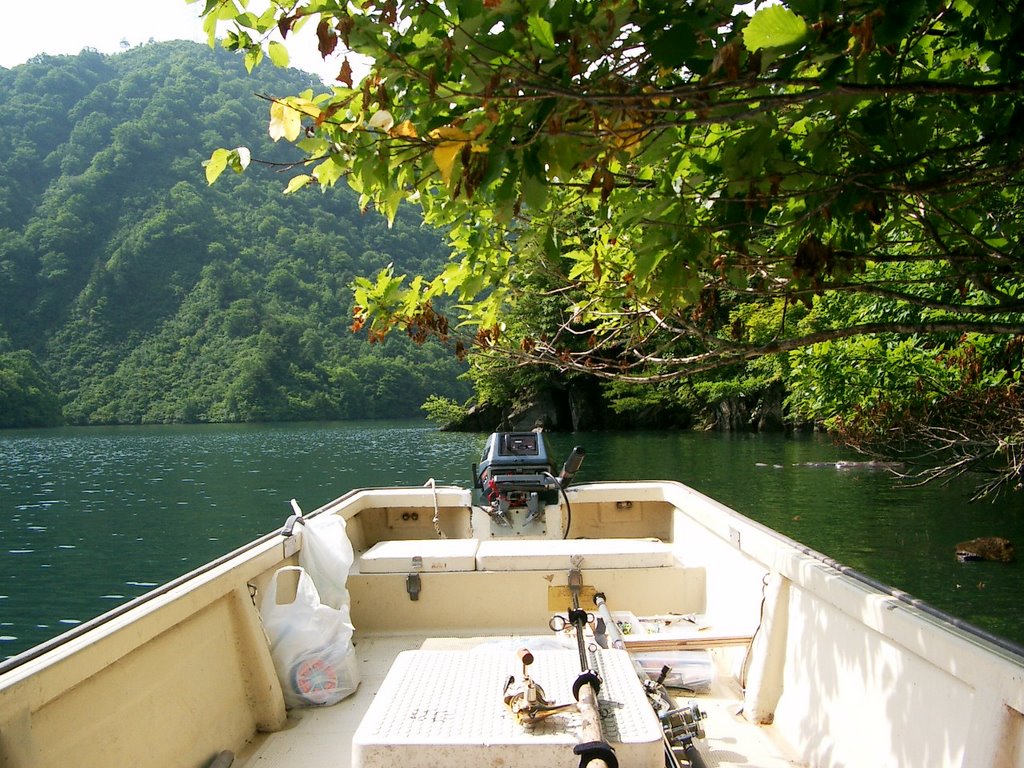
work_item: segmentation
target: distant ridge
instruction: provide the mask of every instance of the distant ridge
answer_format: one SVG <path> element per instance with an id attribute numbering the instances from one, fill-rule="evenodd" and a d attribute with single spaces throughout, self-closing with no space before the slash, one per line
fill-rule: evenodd
<path id="1" fill-rule="evenodd" d="M 254 164 L 243 176 L 228 174 L 210 188 L 201 164 L 218 147 L 250 146 L 256 159 L 289 162 L 288 147 L 271 144 L 266 130 L 267 106 L 256 94 L 289 93 L 319 84 L 314 76 L 264 65 L 248 76 L 240 57 L 199 44 L 181 41 L 143 45 L 116 55 L 43 56 L 0 73 L 0 407 L 8 410 L 0 424 L 39 423 L 16 418 L 19 399 L 4 400 L 4 392 L 19 388 L 8 373 L 34 366 L 33 392 L 56 398 L 63 413 L 42 420 L 77 424 L 334 419 L 418 416 L 428 394 L 465 399 L 470 388 L 456 378 L 465 368 L 446 350 L 397 338 L 373 347 L 349 330 L 351 279 L 393 262 L 398 270 L 418 272 L 447 258 L 441 236 L 423 226 L 412 208 L 402 211 L 391 230 L 380 215 L 360 212 L 355 194 L 339 188 L 324 196 L 314 190 L 283 196 L 289 172 Z"/>

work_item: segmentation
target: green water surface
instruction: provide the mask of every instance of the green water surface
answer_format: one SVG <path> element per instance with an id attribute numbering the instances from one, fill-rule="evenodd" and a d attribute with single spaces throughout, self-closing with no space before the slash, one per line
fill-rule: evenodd
<path id="1" fill-rule="evenodd" d="M 0 658 L 21 652 L 281 525 L 290 512 L 288 501 L 295 496 L 307 512 L 355 487 L 422 484 L 428 480 L 467 486 L 486 435 L 442 433 L 420 422 L 362 422 L 358 423 L 84 428 L 0 432 Z M 616 479 L 677 479 L 833 558 L 1008 639 L 1024 644 L 1024 612 L 1020 611 L 1024 572 L 1020 564 L 958 563 L 953 553 L 956 542 L 984 535 L 1001 535 L 1024 546 L 1024 496 L 969 505 L 969 483 L 905 489 L 882 470 L 836 468 L 835 462 L 854 458 L 820 436 L 736 435 L 678 432 L 549 435 L 552 450 L 559 461 L 578 443 L 588 452 L 577 481 Z"/>

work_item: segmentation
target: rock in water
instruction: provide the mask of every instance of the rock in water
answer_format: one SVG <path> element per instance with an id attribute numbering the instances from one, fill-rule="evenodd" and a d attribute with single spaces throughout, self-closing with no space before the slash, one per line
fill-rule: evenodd
<path id="1" fill-rule="evenodd" d="M 956 544 L 956 556 L 962 562 L 986 560 L 984 561 L 1010 562 L 1015 559 L 1014 545 L 1008 540 L 1001 537 L 981 537 Z"/>

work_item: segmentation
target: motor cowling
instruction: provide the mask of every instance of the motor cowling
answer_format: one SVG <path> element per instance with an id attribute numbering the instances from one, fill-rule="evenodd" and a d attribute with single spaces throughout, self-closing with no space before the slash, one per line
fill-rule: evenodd
<path id="1" fill-rule="evenodd" d="M 542 503 L 556 503 L 558 491 L 567 485 L 582 463 L 584 450 L 576 446 L 558 477 L 555 476 L 546 441 L 541 432 L 498 432 L 488 436 L 480 462 L 474 466 L 474 485 L 482 491 L 483 500 L 499 515 L 507 519 L 508 509 L 526 506 L 533 517 L 538 513 Z"/>

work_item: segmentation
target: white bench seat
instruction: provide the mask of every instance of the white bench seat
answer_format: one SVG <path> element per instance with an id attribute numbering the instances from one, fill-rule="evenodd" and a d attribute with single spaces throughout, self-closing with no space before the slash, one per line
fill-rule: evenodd
<path id="1" fill-rule="evenodd" d="M 607 569 L 669 567 L 676 564 L 672 546 L 658 539 L 573 539 L 563 540 L 541 539 L 493 539 L 481 542 L 476 553 L 476 569 L 490 571 L 529 570 L 555 570 L 568 569 L 574 556 L 582 557 L 581 568 L 586 569 Z"/>
<path id="2" fill-rule="evenodd" d="M 378 542 L 359 557 L 359 569 L 361 573 L 401 573 L 443 571 L 473 571 L 476 567 L 476 554 L 479 542 L 475 539 L 419 539 L 415 540 L 390 540 Z"/>

